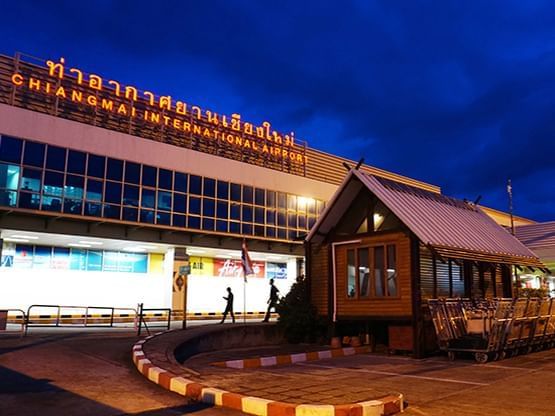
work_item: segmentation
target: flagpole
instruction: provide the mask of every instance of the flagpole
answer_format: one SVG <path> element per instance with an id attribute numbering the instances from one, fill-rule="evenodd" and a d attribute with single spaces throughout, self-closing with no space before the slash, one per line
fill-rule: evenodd
<path id="1" fill-rule="evenodd" d="M 244 279 L 243 286 L 244 290 L 243 297 L 243 323 L 246 324 L 246 285 L 247 277 L 245 273 L 244 275 Z"/>

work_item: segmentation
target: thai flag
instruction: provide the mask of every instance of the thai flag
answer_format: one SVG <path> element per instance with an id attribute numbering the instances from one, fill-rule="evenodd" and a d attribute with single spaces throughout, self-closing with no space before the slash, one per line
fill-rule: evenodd
<path id="1" fill-rule="evenodd" d="M 254 274 L 252 262 L 249 255 L 247 248 L 247 244 L 245 239 L 243 239 L 242 248 L 241 260 L 244 273 L 244 278 L 246 283 L 247 276 L 250 275 Z"/>

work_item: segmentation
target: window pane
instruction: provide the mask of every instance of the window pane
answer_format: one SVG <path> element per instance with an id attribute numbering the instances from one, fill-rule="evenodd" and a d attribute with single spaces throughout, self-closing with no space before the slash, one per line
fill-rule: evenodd
<path id="1" fill-rule="evenodd" d="M 287 237 L 287 233 L 286 229 L 282 228 L 278 228 L 278 233 L 277 235 L 279 239 L 286 239 Z"/>
<path id="2" fill-rule="evenodd" d="M 140 169 L 140 165 L 136 163 L 126 161 L 125 166 L 125 182 L 126 182 L 130 183 L 139 185 Z"/>
<path id="3" fill-rule="evenodd" d="M 122 187 L 121 183 L 110 182 L 106 182 L 105 197 L 105 202 L 115 203 L 117 204 L 121 204 L 121 197 Z M 106 212 L 105 215 L 106 217 Z"/>
<path id="4" fill-rule="evenodd" d="M 174 193 L 173 206 L 173 211 L 177 212 L 178 213 L 186 213 L 186 195 L 182 194 Z"/>
<path id="5" fill-rule="evenodd" d="M 111 205 L 105 205 L 104 208 L 103 217 L 107 218 L 116 219 L 120 219 L 121 210 L 121 206 Z M 120 188 L 120 193 L 121 191 L 121 186 Z"/>
<path id="6" fill-rule="evenodd" d="M 286 226 L 286 216 L 285 212 L 281 211 L 279 211 L 278 214 L 277 219 L 278 217 L 278 225 L 284 227 Z"/>
<path id="7" fill-rule="evenodd" d="M 218 201 L 217 204 L 217 217 L 221 219 L 227 219 L 228 217 L 228 208 L 229 204 L 228 202 Z"/>
<path id="8" fill-rule="evenodd" d="M 171 218 L 171 214 L 167 212 L 157 212 L 156 217 L 156 223 L 162 225 L 170 225 Z"/>
<path id="9" fill-rule="evenodd" d="M 248 235 L 252 235 L 253 231 L 253 228 L 251 224 L 247 224 L 243 223 L 241 225 L 241 232 L 244 234 Z"/>
<path id="10" fill-rule="evenodd" d="M 153 224 L 155 216 L 154 217 L 154 212 L 153 210 L 149 210 L 141 209 L 140 216 L 140 222 L 145 223 L 149 223 Z"/>
<path id="11" fill-rule="evenodd" d="M 208 217 L 214 217 L 215 215 L 215 201 L 211 199 L 205 198 L 203 200 L 203 216 Z"/>
<path id="12" fill-rule="evenodd" d="M 204 196 L 213 197 L 215 197 L 215 180 L 210 178 L 204 178 L 204 182 L 203 193 Z"/>
<path id="13" fill-rule="evenodd" d="M 24 192 L 20 192 L 18 204 L 21 208 L 35 209 L 39 209 L 40 195 L 36 193 L 34 193 Z"/>
<path id="14" fill-rule="evenodd" d="M 316 202 L 314 199 L 310 198 L 307 201 L 306 205 L 307 211 L 309 215 L 316 215 Z"/>
<path id="15" fill-rule="evenodd" d="M 293 213 L 289 212 L 287 215 L 287 224 L 289 228 L 297 228 L 297 217 L 295 213 Z"/>
<path id="16" fill-rule="evenodd" d="M 228 199 L 229 197 L 228 192 L 229 194 L 229 183 L 227 182 L 218 180 L 217 189 L 217 197 L 221 199 Z"/>
<path id="17" fill-rule="evenodd" d="M 141 192 L 141 207 L 146 208 L 150 208 L 154 209 L 155 207 L 155 192 L 154 190 L 146 189 L 143 188 Z M 142 219 L 142 215 L 141 213 L 141 217 Z"/>
<path id="18" fill-rule="evenodd" d="M 385 276 L 384 269 L 384 246 L 374 247 L 374 272 L 375 292 L 375 296 L 385 296 L 384 277 Z"/>
<path id="19" fill-rule="evenodd" d="M 78 199 L 71 199 L 65 198 L 64 200 L 63 209 L 64 213 L 72 214 L 77 215 L 81 215 L 82 211 L 82 200 Z"/>
<path id="20" fill-rule="evenodd" d="M 12 162 L 18 164 L 21 162 L 21 158 L 23 145 L 23 141 L 22 140 L 6 136 L 0 136 L 0 160 L 8 162 Z"/>
<path id="21" fill-rule="evenodd" d="M 43 167 L 45 150 L 45 146 L 44 144 L 27 141 L 26 140 L 23 162 L 26 165 L 34 166 L 39 167 Z"/>
<path id="22" fill-rule="evenodd" d="M 243 205 L 245 206 L 242 207 L 242 221 L 245 222 L 252 222 L 253 220 L 253 211 L 252 207 Z"/>
<path id="23" fill-rule="evenodd" d="M 118 159 L 113 159 L 109 158 L 108 160 L 106 174 L 106 178 L 109 179 L 117 181 L 121 181 L 123 176 L 123 161 Z"/>
<path id="24" fill-rule="evenodd" d="M 186 221 L 185 223 L 186 217 L 185 215 L 173 214 L 172 221 L 173 219 L 173 226 L 180 227 L 185 227 Z"/>
<path id="25" fill-rule="evenodd" d="M 6 188 L 8 189 L 17 190 L 19 185 L 20 167 L 15 165 L 1 164 L 0 162 L 0 188 Z"/>
<path id="26" fill-rule="evenodd" d="M 260 189 L 258 187 L 255 191 L 255 204 L 257 205 L 264 206 L 265 204 L 265 194 L 264 189 Z"/>
<path id="27" fill-rule="evenodd" d="M 297 210 L 297 197 L 294 195 L 288 194 L 287 197 L 287 205 L 288 209 L 293 210 Z"/>
<path id="28" fill-rule="evenodd" d="M 230 218 L 234 220 L 240 221 L 241 219 L 241 206 L 238 204 L 231 204 L 230 209 Z"/>
<path id="29" fill-rule="evenodd" d="M 66 159 L 66 149 L 59 147 L 49 145 L 47 149 L 46 168 L 61 171 L 65 171 Z"/>
<path id="30" fill-rule="evenodd" d="M 241 186 L 238 184 L 231 183 L 231 200 L 238 202 L 242 201 L 241 200 Z"/>
<path id="31" fill-rule="evenodd" d="M 214 229 L 215 223 L 214 219 L 210 218 L 203 218 L 202 223 L 202 229 L 204 230 L 208 230 L 213 231 Z"/>
<path id="32" fill-rule="evenodd" d="M 276 214 L 275 210 L 266 210 L 266 221 L 267 225 L 275 225 L 276 218 Z"/>
<path id="33" fill-rule="evenodd" d="M 129 185 L 126 184 L 124 187 L 123 202 L 124 205 L 139 207 L 139 186 Z M 125 216 L 125 209 L 124 211 L 124 218 Z"/>
<path id="34" fill-rule="evenodd" d="M 188 190 L 188 175 L 183 173 L 176 172 L 175 174 L 175 178 L 174 189 L 177 191 L 186 193 Z"/>
<path id="35" fill-rule="evenodd" d="M 66 198 L 78 199 L 82 199 L 84 194 L 84 178 L 80 176 L 72 175 L 66 175 L 66 184 L 64 189 L 64 193 Z"/>
<path id="36" fill-rule="evenodd" d="M 62 202 L 61 198 L 57 197 L 55 197 L 43 196 L 42 201 L 42 205 L 41 209 L 46 211 L 59 212 L 61 211 L 62 203 Z"/>
<path id="37" fill-rule="evenodd" d="M 99 217 L 101 216 L 102 208 L 102 204 L 98 203 L 86 202 L 84 205 L 84 215 L 91 216 Z"/>
<path id="38" fill-rule="evenodd" d="M 157 209 L 160 210 L 170 211 L 172 206 L 172 196 L 171 192 L 158 191 L 158 202 Z M 167 224 L 169 225 L 169 218 Z"/>
<path id="39" fill-rule="evenodd" d="M 229 225 L 229 232 L 231 233 L 240 234 L 240 223 L 236 222 L 230 222 Z"/>
<path id="40" fill-rule="evenodd" d="M 242 201 L 245 203 L 252 204 L 253 202 L 253 188 L 249 186 L 243 186 L 243 196 Z"/>
<path id="41" fill-rule="evenodd" d="M 266 227 L 266 236 L 270 238 L 275 238 L 276 234 L 276 230 L 275 227 Z"/>
<path id="42" fill-rule="evenodd" d="M 50 195 L 58 196 L 62 196 L 63 190 L 64 175 L 58 172 L 46 171 L 45 174 L 44 179 L 43 194 Z"/>
<path id="43" fill-rule="evenodd" d="M 0 205 L 3 206 L 16 206 L 17 200 L 17 193 L 16 191 L 12 191 L 0 190 Z"/>
<path id="44" fill-rule="evenodd" d="M 266 206 L 269 207 L 275 207 L 276 201 L 276 193 L 273 191 L 266 191 Z"/>
<path id="45" fill-rule="evenodd" d="M 189 192 L 196 195 L 201 195 L 201 179 L 203 179 L 199 176 L 194 175 L 190 175 L 190 177 Z"/>
<path id="46" fill-rule="evenodd" d="M 278 192 L 278 208 L 283 209 L 287 208 L 286 207 L 287 199 L 286 194 L 280 192 L 279 194 Z"/>
<path id="47" fill-rule="evenodd" d="M 370 279 L 369 256 L 369 252 L 368 248 L 362 248 L 357 250 L 358 256 L 358 264 L 359 286 L 359 292 L 361 297 L 365 297 L 369 296 L 370 292 Z"/>
<path id="48" fill-rule="evenodd" d="M 100 181 L 91 179 L 87 179 L 87 184 L 86 199 L 90 201 L 101 201 L 102 199 L 102 193 L 103 183 Z"/>
<path id="49" fill-rule="evenodd" d="M 106 157 L 94 155 L 89 154 L 88 160 L 87 175 L 96 177 L 100 178 L 104 178 L 104 174 L 106 161 Z"/>
<path id="50" fill-rule="evenodd" d="M 305 230 L 307 225 L 306 216 L 303 214 L 298 216 L 298 228 Z"/>
<path id="51" fill-rule="evenodd" d="M 39 192 L 41 188 L 41 183 L 42 171 L 28 168 L 24 168 L 23 172 L 22 183 L 22 190 Z"/>
<path id="52" fill-rule="evenodd" d="M 190 196 L 189 199 L 189 213 L 191 214 L 200 215 L 201 213 L 201 199 L 197 197 L 194 197 Z"/>
<path id="53" fill-rule="evenodd" d="M 260 225 L 255 225 L 254 229 L 254 233 L 256 236 L 260 236 L 263 237 L 264 235 L 264 226 Z"/>
<path id="54" fill-rule="evenodd" d="M 138 208 L 128 207 L 124 207 L 123 210 L 123 220 L 128 221 L 137 222 L 138 218 Z"/>
<path id="55" fill-rule="evenodd" d="M 397 285 L 396 262 L 396 254 L 395 245 L 388 245 L 387 248 L 387 294 L 390 296 L 397 296 Z"/>
<path id="56" fill-rule="evenodd" d="M 255 207 L 255 222 L 259 224 L 264 224 L 265 215 L 264 214 L 264 208 Z"/>
<path id="57" fill-rule="evenodd" d="M 227 232 L 227 221 L 221 220 L 217 220 L 216 223 L 216 231 L 223 232 Z"/>
<path id="58" fill-rule="evenodd" d="M 142 180 L 142 184 L 145 186 L 156 187 L 156 182 L 157 170 L 156 168 L 151 166 L 143 165 Z"/>
<path id="59" fill-rule="evenodd" d="M 69 149 L 67 170 L 71 173 L 84 174 L 85 172 L 85 167 L 86 155 L 85 153 L 72 150 Z"/>
<path id="60" fill-rule="evenodd" d="M 189 228 L 200 229 L 200 217 L 193 216 L 189 216 L 188 219 L 188 226 Z"/>
<path id="61" fill-rule="evenodd" d="M 458 265 L 453 260 L 448 260 L 451 262 L 452 276 L 452 282 L 453 290 L 452 297 L 464 297 L 465 295 L 464 279 L 462 269 L 462 265 Z"/>
<path id="62" fill-rule="evenodd" d="M 352 298 L 356 297 L 356 272 L 355 255 L 355 251 L 351 249 L 352 250 L 347 250 L 347 297 Z"/>
<path id="63" fill-rule="evenodd" d="M 173 172 L 165 169 L 159 169 L 158 186 L 160 188 L 171 190 L 172 188 L 172 184 Z"/>

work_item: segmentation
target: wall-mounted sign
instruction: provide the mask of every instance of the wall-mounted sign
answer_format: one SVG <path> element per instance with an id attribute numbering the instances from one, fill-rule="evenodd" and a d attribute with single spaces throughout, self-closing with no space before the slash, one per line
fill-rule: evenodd
<path id="1" fill-rule="evenodd" d="M 75 104 L 83 111 L 105 114 L 109 117 L 130 119 L 138 123 L 146 123 L 150 129 L 163 131 L 167 134 L 173 132 L 179 137 L 187 137 L 194 141 L 203 141 L 204 147 L 209 146 L 211 152 L 230 158 L 224 149 L 233 149 L 246 156 L 304 167 L 307 163 L 306 143 L 298 144 L 294 133 L 282 134 L 273 129 L 270 123 L 265 121 L 258 126 L 243 120 L 240 114 L 224 115 L 189 104 L 168 95 L 158 96 L 149 91 L 142 91 L 133 86 L 124 85 L 117 81 L 104 79 L 94 74 L 88 74 L 77 68 L 66 68 L 65 59 L 40 61 L 32 67 L 17 57 L 10 80 L 15 92 L 20 91 L 49 97 L 49 101 L 58 109 L 60 103 L 73 104 L 71 110 L 75 111 Z M 107 128 L 114 128 L 114 123 L 108 123 Z"/>
<path id="2" fill-rule="evenodd" d="M 220 259 L 216 258 L 214 261 L 214 272 L 215 276 L 222 277 L 243 277 L 243 270 L 241 260 L 225 259 Z M 265 264 L 262 262 L 253 262 L 253 267 L 254 275 L 250 275 L 249 277 L 253 277 L 264 278 L 265 270 Z"/>

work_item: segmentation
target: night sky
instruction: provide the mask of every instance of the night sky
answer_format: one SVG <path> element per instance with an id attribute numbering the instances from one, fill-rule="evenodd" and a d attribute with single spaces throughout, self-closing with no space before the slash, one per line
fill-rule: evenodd
<path id="1" fill-rule="evenodd" d="M 355 1 L 195 1 L 174 2 L 108 1 L 20 1 L 4 2 L 1 8 L 0 53 L 11 55 L 18 51 L 46 59 L 66 58 L 67 65 L 100 75 L 225 114 L 240 113 L 243 120 L 259 123 L 267 119 L 277 131 L 293 131 L 311 147 L 357 160 L 364 156 L 365 163 L 441 186 L 444 194 L 473 200 L 480 194 L 484 205 L 507 211 L 506 180 L 512 178 L 515 214 L 541 221 L 555 220 L 555 2 L 551 1 Z"/>

